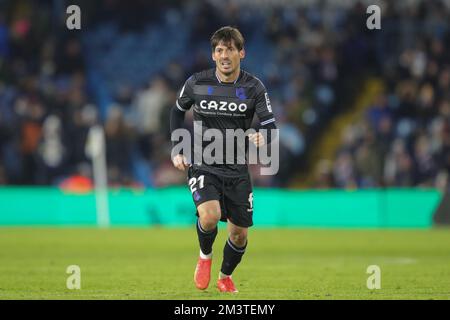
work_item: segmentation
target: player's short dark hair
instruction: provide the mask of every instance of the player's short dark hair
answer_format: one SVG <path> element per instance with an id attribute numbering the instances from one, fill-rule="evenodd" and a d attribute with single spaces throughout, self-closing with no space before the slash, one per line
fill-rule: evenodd
<path id="1" fill-rule="evenodd" d="M 214 51 L 216 46 L 222 41 L 227 44 L 231 44 L 234 40 L 234 43 L 236 47 L 239 51 L 243 49 L 245 40 L 241 33 L 237 28 L 230 26 L 224 26 L 216 31 L 211 37 L 210 42 L 212 51 Z"/>

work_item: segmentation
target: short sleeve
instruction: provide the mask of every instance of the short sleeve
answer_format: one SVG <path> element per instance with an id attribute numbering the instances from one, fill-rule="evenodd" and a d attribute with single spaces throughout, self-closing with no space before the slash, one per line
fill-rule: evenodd
<path id="1" fill-rule="evenodd" d="M 177 96 L 176 104 L 177 108 L 181 111 L 186 111 L 190 109 L 191 107 L 195 102 L 193 91 L 194 81 L 194 76 L 191 76 L 185 83 L 178 93 Z"/>
<path id="2" fill-rule="evenodd" d="M 263 126 L 276 121 L 272 112 L 272 108 L 267 90 L 260 80 L 258 78 L 258 83 L 256 89 L 256 112 L 259 119 L 261 125 Z"/>

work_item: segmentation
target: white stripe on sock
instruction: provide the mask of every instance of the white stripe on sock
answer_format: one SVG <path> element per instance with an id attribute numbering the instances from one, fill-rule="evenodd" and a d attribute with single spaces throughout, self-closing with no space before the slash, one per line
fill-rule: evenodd
<path id="1" fill-rule="evenodd" d="M 231 248 L 235 251 L 239 253 L 243 253 L 245 252 L 245 248 L 243 249 L 239 249 L 234 245 L 232 243 L 228 237 L 227 242 Z"/>
<path id="2" fill-rule="evenodd" d="M 200 250 L 200 258 L 203 259 L 212 259 L 212 251 L 210 254 L 206 255 Z"/>

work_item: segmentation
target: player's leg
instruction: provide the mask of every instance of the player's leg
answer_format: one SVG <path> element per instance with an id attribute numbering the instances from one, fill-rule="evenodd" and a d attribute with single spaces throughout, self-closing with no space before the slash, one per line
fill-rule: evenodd
<path id="1" fill-rule="evenodd" d="M 228 220 L 227 227 L 228 225 L 229 236 L 225 244 L 223 251 L 223 260 L 218 282 L 218 287 L 220 291 L 231 292 L 237 292 L 235 287 L 231 278 L 232 273 L 240 262 L 246 250 L 247 244 L 248 228 L 253 225 L 253 201 L 252 184 L 249 176 L 245 177 L 228 180 L 225 187 L 225 210 Z"/>
<path id="2" fill-rule="evenodd" d="M 240 262 L 245 252 L 247 246 L 247 242 L 248 228 L 238 226 L 234 224 L 229 220 L 227 224 L 228 228 L 229 236 L 225 244 L 223 251 L 223 260 L 220 273 L 219 274 L 218 287 L 220 291 L 225 292 L 237 292 L 237 291 L 231 278 L 232 273 Z"/>
<path id="3" fill-rule="evenodd" d="M 188 175 L 188 183 L 195 203 L 197 208 L 197 213 L 198 219 L 196 224 L 196 228 L 200 247 L 200 253 L 195 270 L 194 277 L 194 281 L 197 288 L 203 290 L 207 288 L 209 284 L 212 259 L 212 246 L 217 234 L 217 224 L 221 217 L 220 198 L 220 193 L 218 187 L 220 184 L 215 176 L 190 168 Z"/>
<path id="4" fill-rule="evenodd" d="M 200 257 L 204 259 L 210 259 L 212 255 L 212 247 L 218 231 L 217 225 L 220 219 L 221 215 L 221 211 L 220 204 L 218 200 L 212 200 L 201 203 L 197 208 L 198 213 L 199 217 L 197 221 L 197 232 L 201 251 L 200 252 Z"/>
<path id="5" fill-rule="evenodd" d="M 220 219 L 221 214 L 219 201 L 215 200 L 210 200 L 198 205 L 197 210 L 199 217 L 197 221 L 197 232 L 200 248 L 200 255 L 198 259 L 194 274 L 194 281 L 197 288 L 203 290 L 208 287 L 210 280 L 212 260 L 212 247 L 218 231 L 217 224 Z"/>
<path id="6" fill-rule="evenodd" d="M 237 266 L 240 262 L 247 246 L 247 242 L 248 228 L 238 226 L 234 224 L 229 220 L 227 224 L 229 235 L 224 247 L 224 255 L 221 270 L 220 277 L 223 278 L 227 276 L 231 276 L 233 272 Z"/>

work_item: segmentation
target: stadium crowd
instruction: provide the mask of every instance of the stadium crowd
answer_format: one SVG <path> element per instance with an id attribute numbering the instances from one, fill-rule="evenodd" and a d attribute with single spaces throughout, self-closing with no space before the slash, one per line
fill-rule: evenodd
<path id="1" fill-rule="evenodd" d="M 170 161 L 168 114 L 179 89 L 187 77 L 198 70 L 211 67 L 207 51 L 197 50 L 189 63 L 182 63 L 183 55 L 169 63 L 139 86 L 123 85 L 110 92 L 113 100 L 103 116 L 94 92 L 88 83 L 89 66 L 86 62 L 87 50 L 83 43 L 84 34 L 99 25 L 115 21 L 121 26 L 118 36 L 141 31 L 171 11 L 189 11 L 195 18 L 183 21 L 190 32 L 189 47 L 202 46 L 216 28 L 224 24 L 236 24 L 253 43 L 254 48 L 274 53 L 271 60 L 261 67 L 261 78 L 269 91 L 280 131 L 282 167 L 277 177 L 267 177 L 256 175 L 257 167 L 252 167 L 255 186 L 288 186 L 297 172 L 303 168 L 304 155 L 313 147 L 314 138 L 325 129 L 329 119 L 346 107 L 347 98 L 355 95 L 358 89 L 355 84 L 365 68 L 378 69 L 388 88 L 374 103 L 364 120 L 349 127 L 339 154 L 329 166 L 327 182 L 319 186 L 344 188 L 351 187 L 434 185 L 446 179 L 449 167 L 449 45 L 448 34 L 449 9 L 437 6 L 418 7 L 401 18 L 402 33 L 394 35 L 405 42 L 379 46 L 365 28 L 365 7 L 356 2 L 350 9 L 319 4 L 306 7 L 279 7 L 254 9 L 263 25 L 256 27 L 249 15 L 236 13 L 251 12 L 238 2 L 190 1 L 152 1 L 152 10 L 146 7 L 145 2 L 127 3 L 126 13 L 118 1 L 100 1 L 97 5 L 89 4 L 87 31 L 56 31 L 59 21 L 52 18 L 52 1 L 43 1 L 37 11 L 35 2 L 8 3 L 0 13 L 0 185 L 59 185 L 74 177 L 91 177 L 91 166 L 85 148 L 89 128 L 98 123 L 104 124 L 106 140 L 109 182 L 111 186 L 135 186 L 156 187 L 184 183 L 184 175 L 174 169 Z M 401 11 L 392 10 L 386 21 L 392 21 L 392 29 Z M 383 41 L 391 40 L 388 33 Z M 262 30 L 262 38 L 256 34 Z M 429 28 L 414 27 L 423 25 Z"/>
<path id="2" fill-rule="evenodd" d="M 443 190 L 449 187 L 450 157 L 450 9 L 437 3 L 435 5 L 418 7 L 407 12 L 401 22 L 415 28 L 400 28 L 396 38 L 401 40 L 397 45 L 390 47 L 390 51 L 384 52 L 385 63 L 380 73 L 386 89 L 369 105 L 364 117 L 355 123 L 348 125 L 342 138 L 342 142 L 335 159 L 330 163 L 324 160 L 320 163 L 322 187 L 355 188 L 386 187 L 408 187 L 412 186 L 429 187 L 436 187 Z"/>

